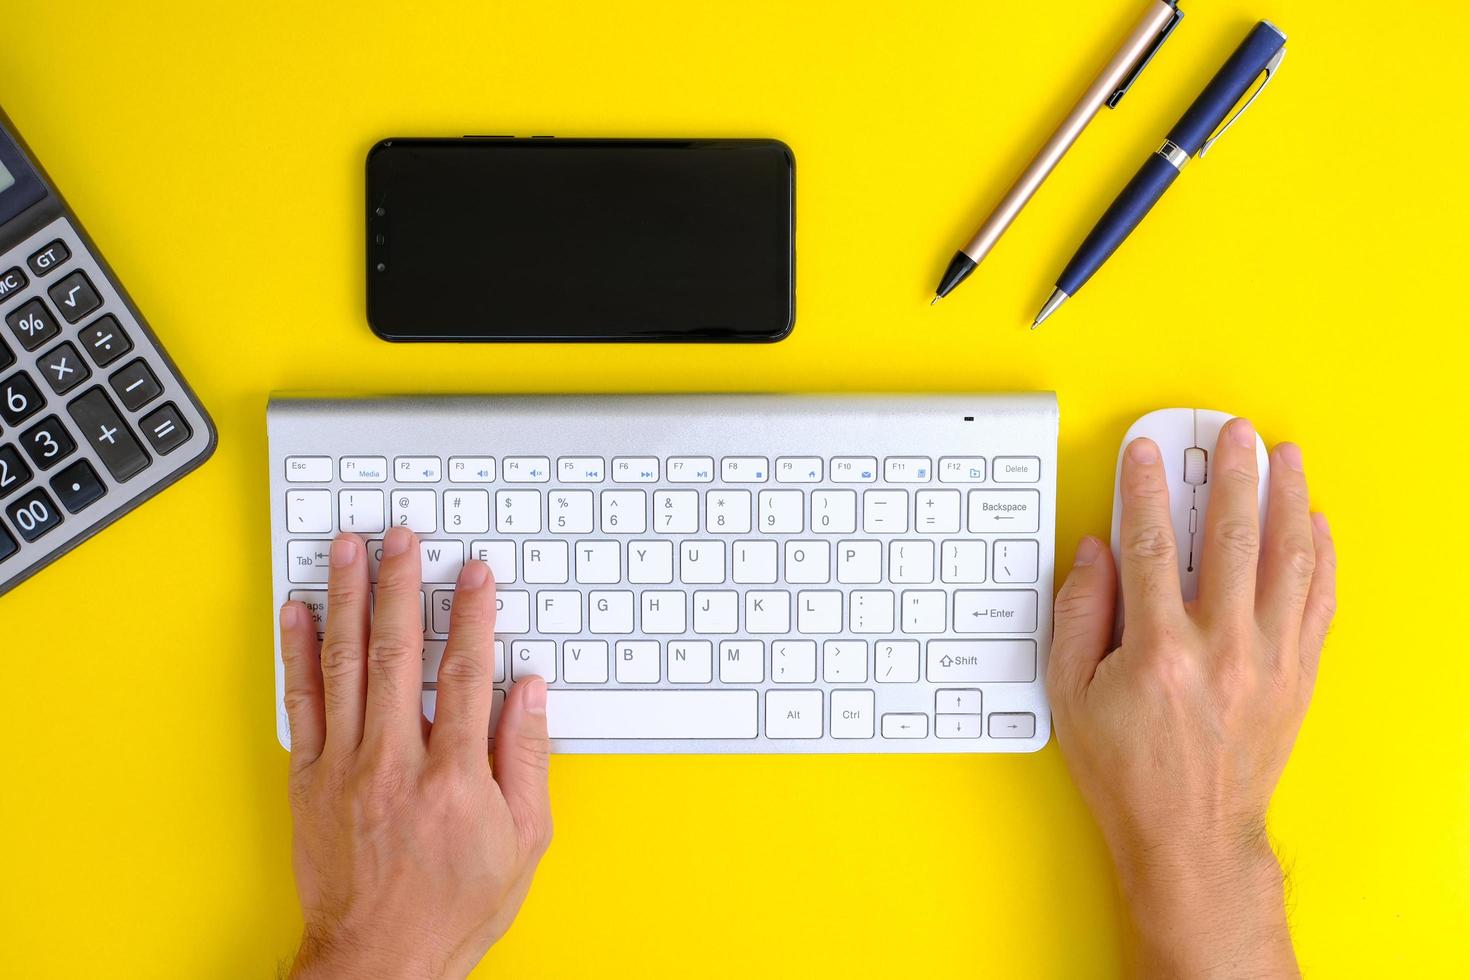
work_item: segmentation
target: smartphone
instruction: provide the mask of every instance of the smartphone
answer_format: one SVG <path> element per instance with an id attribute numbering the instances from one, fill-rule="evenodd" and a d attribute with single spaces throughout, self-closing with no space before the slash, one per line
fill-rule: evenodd
<path id="1" fill-rule="evenodd" d="M 599 139 L 469 137 L 457 139 L 387 138 L 373 147 L 367 156 L 367 315 L 374 333 L 391 341 L 776 341 L 790 333 L 794 320 L 794 157 L 784 142 L 768 139 Z"/>

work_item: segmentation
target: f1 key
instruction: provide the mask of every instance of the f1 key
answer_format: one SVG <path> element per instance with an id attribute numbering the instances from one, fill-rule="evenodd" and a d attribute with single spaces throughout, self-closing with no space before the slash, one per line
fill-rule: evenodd
<path id="1" fill-rule="evenodd" d="M 148 466 L 149 457 L 100 386 L 92 388 L 68 405 L 68 411 L 84 437 L 96 452 L 114 478 L 123 483 Z"/>

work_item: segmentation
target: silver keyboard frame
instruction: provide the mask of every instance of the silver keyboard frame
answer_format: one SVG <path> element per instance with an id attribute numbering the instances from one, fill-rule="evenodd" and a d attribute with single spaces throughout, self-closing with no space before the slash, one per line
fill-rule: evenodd
<path id="1" fill-rule="evenodd" d="M 904 489 L 1034 489 L 1041 493 L 1040 529 L 1035 533 L 972 535 L 992 540 L 1025 537 L 1039 544 L 1037 630 L 1028 634 L 897 636 L 921 641 L 919 682 L 881 685 L 869 683 L 842 685 L 815 684 L 771 684 L 769 668 L 760 685 L 674 685 L 662 670 L 659 684 L 620 686 L 624 689 L 757 689 L 761 715 L 755 739 L 553 739 L 555 752 L 594 754 L 1030 753 L 1045 746 L 1051 730 L 1044 680 L 1051 638 L 1058 416 L 1053 392 L 1016 394 L 415 396 L 360 398 L 322 398 L 275 394 L 268 403 L 273 615 L 297 584 L 287 582 L 285 500 L 289 489 L 330 489 L 336 523 L 337 490 L 393 488 L 392 458 L 399 455 L 551 457 L 600 456 L 609 461 L 616 456 L 714 456 L 717 479 L 711 484 L 669 483 L 662 469 L 657 483 L 576 485 L 576 489 L 704 490 L 716 485 L 742 489 L 866 489 L 898 486 L 879 479 L 873 484 L 809 484 L 722 484 L 717 475 L 723 456 L 875 456 L 931 456 L 1034 456 L 1042 459 L 1039 482 L 996 485 L 988 468 L 984 484 L 907 484 Z M 1029 683 L 928 682 L 923 641 L 955 638 L 1033 638 L 1038 643 L 1036 679 Z M 934 691 L 954 687 L 980 688 L 983 712 L 1030 712 L 1037 717 L 1032 739 L 940 739 L 934 733 Z M 782 741 L 765 737 L 765 691 L 823 690 L 823 737 Z M 331 483 L 289 483 L 284 472 L 286 456 L 387 456 L 391 477 L 382 484 L 342 483 L 335 464 Z M 833 739 L 830 733 L 830 691 L 836 687 L 876 691 L 873 739 Z M 926 739 L 882 739 L 881 715 L 897 711 L 922 711 L 931 718 Z M 275 649 L 277 735 L 283 747 L 290 748 L 278 630 Z M 889 535 L 838 535 L 814 535 L 809 522 L 801 535 L 729 534 L 728 540 L 748 539 L 883 538 Z M 819 586 L 779 585 L 766 588 L 843 590 L 924 588 L 902 585 L 850 586 L 834 582 Z M 560 487 L 561 483 L 506 485 L 498 465 L 495 483 L 457 486 L 494 490 Z M 452 535 L 441 530 L 433 537 L 490 538 L 557 537 L 546 531 L 530 536 L 497 534 Z M 553 639 L 602 639 L 678 639 L 666 636 L 611 637 L 584 632 Z M 554 688 L 618 690 L 612 679 L 602 686 L 552 684 Z M 651 530 L 641 535 L 578 535 L 583 538 L 661 538 Z M 896 537 L 942 539 L 971 535 L 911 533 Z M 449 485 L 447 478 L 439 484 L 403 484 L 403 488 L 442 490 Z M 748 637 L 769 644 L 798 634 Z M 571 584 L 553 588 L 585 591 L 608 587 Z M 534 632 L 505 638 L 507 651 L 514 639 L 538 639 Z M 815 639 L 880 639 L 846 634 Z M 702 493 L 699 537 L 706 538 L 704 513 Z"/>

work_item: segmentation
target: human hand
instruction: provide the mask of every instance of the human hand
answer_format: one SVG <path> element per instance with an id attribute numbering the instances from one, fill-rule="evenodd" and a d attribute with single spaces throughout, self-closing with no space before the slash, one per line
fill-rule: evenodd
<path id="1" fill-rule="evenodd" d="M 1185 604 L 1181 596 L 1165 475 L 1156 444 L 1138 438 L 1127 448 L 1122 471 L 1121 581 L 1126 616 L 1121 647 L 1112 648 L 1117 577 L 1109 547 L 1092 537 L 1081 540 L 1074 567 L 1056 599 L 1055 632 L 1047 679 L 1060 749 L 1109 846 L 1132 922 L 1138 968 L 1148 976 L 1295 976 L 1296 966 L 1285 921 L 1282 874 L 1266 835 L 1266 810 L 1309 703 L 1335 601 L 1335 555 L 1326 520 L 1311 512 L 1299 447 L 1285 442 L 1272 453 L 1266 528 L 1259 528 L 1254 434 L 1248 421 L 1236 418 L 1222 430 L 1213 458 L 1198 598 Z"/>
<path id="2" fill-rule="evenodd" d="M 495 732 L 493 775 L 486 743 L 491 715 L 495 587 L 485 563 L 468 561 L 458 579 L 432 726 L 422 716 L 421 695 L 423 636 L 420 549 L 411 531 L 393 527 L 385 536 L 374 605 L 364 543 L 351 533 L 338 536 L 330 551 L 328 619 L 320 653 L 312 619 L 302 603 L 286 602 L 280 616 L 288 716 L 292 739 L 290 783 L 294 870 L 306 928 L 291 977 L 414 978 L 463 977 L 508 928 L 522 903 L 551 836 L 545 682 L 536 677 L 522 681 L 509 693 Z"/>

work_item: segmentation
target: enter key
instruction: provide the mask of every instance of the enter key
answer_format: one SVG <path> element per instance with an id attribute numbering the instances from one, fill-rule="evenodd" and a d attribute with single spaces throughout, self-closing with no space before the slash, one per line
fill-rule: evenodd
<path id="1" fill-rule="evenodd" d="M 955 632 L 963 634 L 978 633 L 1032 633 L 1037 627 L 1038 593 L 1033 590 L 959 590 L 954 593 L 954 605 L 952 621 Z"/>

